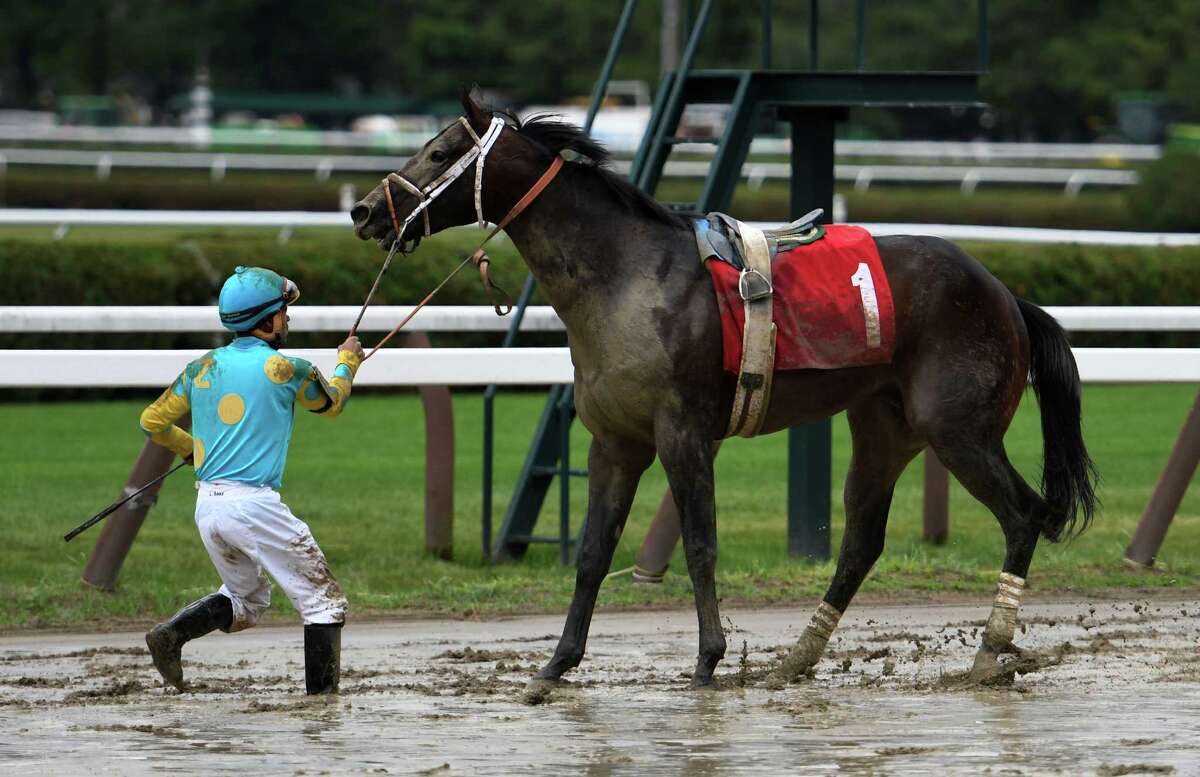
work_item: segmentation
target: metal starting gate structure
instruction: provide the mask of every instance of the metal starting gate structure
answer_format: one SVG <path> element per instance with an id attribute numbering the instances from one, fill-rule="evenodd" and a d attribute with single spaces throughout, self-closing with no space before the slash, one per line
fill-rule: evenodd
<path id="1" fill-rule="evenodd" d="M 980 105 L 977 80 L 988 63 L 987 0 L 977 0 L 977 70 L 956 72 L 879 72 L 865 69 L 865 0 L 857 0 L 856 69 L 845 72 L 819 69 L 819 0 L 809 2 L 808 70 L 772 70 L 771 0 L 761 0 L 761 69 L 749 70 L 694 70 L 693 64 L 712 11 L 713 0 L 703 0 L 696 14 L 677 70 L 664 76 L 656 97 L 649 124 L 633 163 L 630 178 L 641 190 L 654 194 L 672 148 L 683 143 L 708 143 L 716 150 L 697 202 L 669 205 L 701 213 L 728 209 L 754 134 L 778 121 L 791 125 L 791 218 L 820 207 L 828 222 L 833 210 L 835 128 L 852 107 L 943 107 Z M 575 411 L 572 386 L 553 387 L 495 542 L 492 536 L 492 446 L 494 387 L 486 391 L 484 416 L 483 553 L 495 559 L 520 558 L 532 543 L 558 543 L 562 564 L 570 563 L 573 544 L 569 511 L 569 479 L 587 473 L 570 465 L 569 434 Z M 788 545 L 791 557 L 821 561 L 830 557 L 831 425 L 829 419 L 789 430 Z M 678 132 L 686 105 L 729 104 L 725 127 L 719 137 L 681 137 Z M 591 129 L 637 1 L 627 0 L 594 91 L 584 131 Z M 560 487 L 558 536 L 538 536 L 533 533 L 543 504 L 555 477 Z M 511 346 L 535 286 L 531 276 L 525 283 L 505 346 Z"/>

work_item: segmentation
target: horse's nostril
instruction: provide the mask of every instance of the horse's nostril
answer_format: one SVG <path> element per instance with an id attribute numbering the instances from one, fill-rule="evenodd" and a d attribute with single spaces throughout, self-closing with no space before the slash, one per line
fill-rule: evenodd
<path id="1" fill-rule="evenodd" d="M 355 227 L 360 227 L 364 226 L 370 214 L 370 210 L 366 205 L 359 203 L 352 208 L 351 213 L 352 221 Z"/>

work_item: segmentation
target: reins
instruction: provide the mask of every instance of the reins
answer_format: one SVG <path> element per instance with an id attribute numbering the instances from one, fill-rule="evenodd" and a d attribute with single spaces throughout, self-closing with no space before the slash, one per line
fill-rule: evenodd
<path id="1" fill-rule="evenodd" d="M 484 246 L 528 207 L 556 177 L 564 162 L 563 157 L 556 155 L 549 167 L 524 195 L 488 233 L 473 252 L 415 306 L 412 311 L 364 357 L 364 362 L 372 356 L 397 333 L 460 271 L 470 262 L 479 269 L 481 281 L 497 314 L 502 316 L 511 311 L 512 303 L 508 294 L 491 280 L 490 259 L 484 251 Z M 401 242 L 403 231 L 419 211 L 425 214 L 427 235 L 428 231 L 428 204 L 433 198 L 423 199 L 420 205 L 407 217 L 402 228 L 397 215 L 390 189 L 393 177 L 406 184 L 410 191 L 417 188 L 404 178 L 394 173 L 384 179 L 385 195 L 395 234 L 392 246 L 350 333 L 354 335 L 369 305 Z M 477 214 L 482 225 L 481 190 L 483 154 L 477 156 L 475 195 Z M 504 298 L 502 302 L 497 299 L 498 294 Z"/>

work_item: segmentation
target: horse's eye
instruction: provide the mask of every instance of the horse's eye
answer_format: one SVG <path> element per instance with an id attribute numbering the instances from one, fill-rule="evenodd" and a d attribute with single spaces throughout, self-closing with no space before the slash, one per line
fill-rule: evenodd
<path id="1" fill-rule="evenodd" d="M 440 150 L 433 150 L 430 155 L 430 158 L 433 162 L 438 163 L 444 162 L 447 158 L 445 153 Z"/>

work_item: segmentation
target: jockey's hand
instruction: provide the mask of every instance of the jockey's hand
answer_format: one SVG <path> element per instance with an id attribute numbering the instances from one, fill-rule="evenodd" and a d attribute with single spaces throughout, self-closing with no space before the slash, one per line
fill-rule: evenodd
<path id="1" fill-rule="evenodd" d="M 351 335 L 338 347 L 338 351 L 348 351 L 355 354 L 361 359 L 364 357 L 364 350 L 357 336 Z"/>

